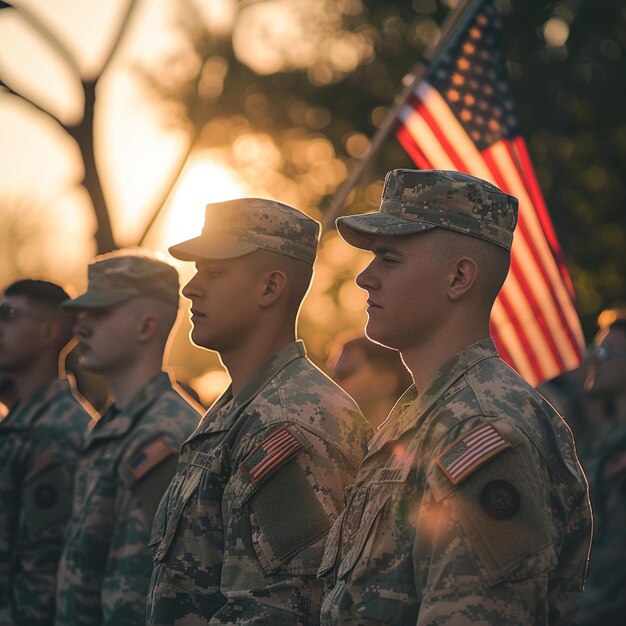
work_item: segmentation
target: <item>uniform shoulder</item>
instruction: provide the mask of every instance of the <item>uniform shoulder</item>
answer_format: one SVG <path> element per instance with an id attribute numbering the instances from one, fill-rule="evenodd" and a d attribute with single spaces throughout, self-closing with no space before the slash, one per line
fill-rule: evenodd
<path id="1" fill-rule="evenodd" d="M 305 439 L 312 435 L 331 444 L 352 458 L 358 456 L 360 462 L 367 440 L 372 436 L 372 431 L 353 399 L 348 395 L 306 358 L 293 360 L 284 368 L 263 388 L 246 409 L 246 431 L 253 437 L 263 431 L 269 432 L 280 424 L 293 424 L 302 434 Z M 358 455 L 353 451 L 358 448 Z"/>
<path id="2" fill-rule="evenodd" d="M 277 374 L 273 381 L 275 389 L 279 390 L 281 398 L 285 401 L 306 402 L 310 401 L 326 407 L 338 408 L 355 411 L 359 411 L 357 404 L 348 394 L 306 357 L 304 357 L 293 361 Z"/>

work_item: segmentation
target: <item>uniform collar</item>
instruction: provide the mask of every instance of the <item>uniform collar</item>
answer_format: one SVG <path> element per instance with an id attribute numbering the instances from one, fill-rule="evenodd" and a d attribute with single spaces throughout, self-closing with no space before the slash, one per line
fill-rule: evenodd
<path id="1" fill-rule="evenodd" d="M 404 432 L 419 425 L 421 420 L 444 394 L 448 390 L 473 367 L 482 360 L 499 356 L 494 340 L 490 337 L 471 344 L 462 349 L 444 363 L 434 375 L 430 384 L 422 394 L 418 393 L 413 384 L 397 402 L 386 421 L 382 424 L 376 434 L 369 443 L 370 451 L 377 449 L 387 441 L 396 439 Z"/>
<path id="2" fill-rule="evenodd" d="M 87 435 L 85 448 L 89 447 L 93 442 L 98 440 L 122 437 L 128 432 L 133 425 L 163 393 L 172 387 L 169 375 L 164 372 L 160 372 L 151 379 L 137 392 L 124 409 L 121 409 L 114 403 L 94 425 Z"/>
<path id="3" fill-rule="evenodd" d="M 246 405 L 256 397 L 280 371 L 293 361 L 306 356 L 304 345 L 301 341 L 296 341 L 287 345 L 275 353 L 260 365 L 234 399 L 231 385 L 210 408 L 200 422 L 197 429 L 188 440 L 203 432 L 213 432 L 227 430 L 240 409 Z"/>
<path id="4" fill-rule="evenodd" d="M 45 412 L 49 405 L 59 396 L 65 393 L 72 393 L 68 380 L 57 378 L 48 384 L 40 388 L 28 401 L 18 403 L 0 423 L 4 427 L 15 429 L 27 429 Z"/>

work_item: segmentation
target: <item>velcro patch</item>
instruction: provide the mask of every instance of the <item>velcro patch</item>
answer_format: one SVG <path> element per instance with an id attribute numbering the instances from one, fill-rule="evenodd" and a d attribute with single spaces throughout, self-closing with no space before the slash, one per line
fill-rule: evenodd
<path id="1" fill-rule="evenodd" d="M 136 480 L 140 480 L 144 476 L 156 466 L 175 452 L 163 437 L 153 441 L 138 452 L 131 460 L 129 464 L 132 475 Z"/>
<path id="2" fill-rule="evenodd" d="M 285 428 L 280 428 L 272 433 L 254 450 L 246 457 L 242 463 L 243 467 L 247 472 L 254 484 L 257 484 L 270 474 L 276 469 L 301 450 L 304 446 Z"/>
<path id="3" fill-rule="evenodd" d="M 506 449 L 512 447 L 509 443 L 492 424 L 484 424 L 473 429 L 458 439 L 443 451 L 435 461 L 454 485 L 458 484 L 470 475 L 489 459 Z"/>

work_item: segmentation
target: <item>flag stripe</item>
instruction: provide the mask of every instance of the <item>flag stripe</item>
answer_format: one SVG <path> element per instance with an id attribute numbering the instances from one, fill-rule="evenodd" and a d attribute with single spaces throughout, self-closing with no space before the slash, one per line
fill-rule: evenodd
<path id="1" fill-rule="evenodd" d="M 566 353 L 566 360 L 576 359 L 582 345 L 582 333 L 576 312 L 569 294 L 561 278 L 554 256 L 548 246 L 537 217 L 519 173 L 514 164 L 507 146 L 496 144 L 486 152 L 494 155 L 499 166 L 499 171 L 503 173 L 503 183 L 510 192 L 517 196 L 520 202 L 518 230 L 533 256 L 535 265 L 543 277 L 543 283 L 549 287 L 554 295 L 542 302 L 544 312 L 556 315 L 560 320 L 553 323 L 551 331 L 560 335 L 559 345 Z M 571 333 L 565 333 L 566 328 L 579 328 L 581 343 L 575 341 Z"/>
<path id="2" fill-rule="evenodd" d="M 565 320 L 561 307 L 555 304 L 550 287 L 553 283 L 545 271 L 545 265 L 538 259 L 537 246 L 531 245 L 525 224 L 525 214 L 532 211 L 524 211 L 527 207 L 524 198 L 520 198 L 520 214 L 514 244 L 515 249 L 512 255 L 511 275 L 516 276 L 523 285 L 526 296 L 529 300 L 534 313 L 538 320 L 542 319 L 544 315 L 548 317 L 550 322 L 550 328 L 548 332 L 543 333 L 549 348 L 557 358 L 557 368 L 560 372 L 564 367 L 564 358 L 560 351 L 567 351 L 569 340 L 564 331 Z M 493 167 L 494 171 L 499 172 L 491 153 L 488 149 L 484 155 L 485 159 L 494 163 Z M 496 183 L 506 189 L 509 185 L 499 174 L 496 178 Z M 503 290 L 508 289 L 511 281 L 511 276 L 505 284 Z M 546 246 L 545 241 L 538 241 L 538 246 Z M 559 342 L 559 348 L 552 337 L 557 336 Z M 558 279 L 555 290 L 563 285 Z M 554 262 L 548 250 L 549 257 L 548 262 Z M 527 275 L 531 280 L 526 280 Z M 549 372 L 555 369 L 551 368 Z"/>

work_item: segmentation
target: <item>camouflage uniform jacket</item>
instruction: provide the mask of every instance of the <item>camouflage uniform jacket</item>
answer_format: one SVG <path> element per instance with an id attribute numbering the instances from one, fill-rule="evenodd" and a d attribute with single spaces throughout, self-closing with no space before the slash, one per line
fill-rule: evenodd
<path id="1" fill-rule="evenodd" d="M 0 424 L 0 623 L 4 626 L 19 624 L 32 626 L 52 624 L 54 615 L 54 598 L 57 567 L 61 551 L 63 532 L 71 514 L 71 494 L 77 457 L 90 417 L 75 398 L 66 380 L 57 379 L 38 392 L 32 399 L 15 407 Z"/>
<path id="2" fill-rule="evenodd" d="M 598 453 L 597 459 L 589 464 L 589 476 L 591 499 L 594 513 L 595 529 L 590 561 L 589 576 L 583 598 L 583 623 L 587 626 L 621 626 L 624 622 L 626 611 L 626 424 L 620 424 L 607 438 Z"/>
<path id="3" fill-rule="evenodd" d="M 513 626 L 577 623 L 591 529 L 586 482 L 576 456 L 571 433 L 550 405 L 500 360 L 492 340 L 486 339 L 466 347 L 444 364 L 421 397 L 410 387 L 373 438 L 343 513 L 329 534 L 320 575 L 329 577 L 329 589 L 322 606 L 322 624 L 413 624 L 435 626 L 473 623 Z"/>
<path id="4" fill-rule="evenodd" d="M 152 566 L 148 540 L 156 507 L 175 470 L 179 446 L 197 424 L 200 414 L 172 386 L 167 374 L 161 373 L 144 386 L 121 412 L 114 407 L 99 420 L 87 435 L 76 476 L 72 519 L 69 524 L 58 576 L 56 625 L 87 625 L 96 624 L 121 626 L 141 624 L 145 619 L 145 602 Z"/>
<path id="5" fill-rule="evenodd" d="M 235 399 L 228 390 L 207 412 L 193 436 L 184 444 L 176 477 L 163 499 L 155 519 L 152 541 L 155 563 L 149 600 L 148 624 L 188 625 L 204 623 L 271 624 L 318 624 L 322 586 L 315 576 L 322 557 L 324 537 L 344 505 L 343 489 L 353 481 L 371 431 L 352 399 L 308 361 L 300 342 L 287 345 L 260 366 Z"/>

